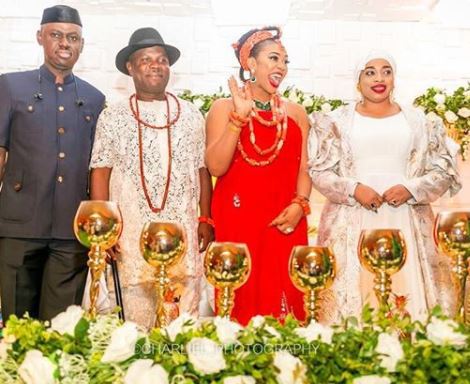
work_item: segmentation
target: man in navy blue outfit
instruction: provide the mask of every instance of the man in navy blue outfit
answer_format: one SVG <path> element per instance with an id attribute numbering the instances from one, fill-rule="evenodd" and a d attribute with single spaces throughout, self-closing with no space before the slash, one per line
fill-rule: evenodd
<path id="1" fill-rule="evenodd" d="M 26 311 L 33 317 L 48 320 L 72 304 L 81 304 L 87 272 L 87 250 L 77 242 L 73 233 L 73 219 L 80 201 L 88 199 L 88 167 L 95 130 L 96 121 L 104 105 L 104 95 L 94 87 L 74 75 L 72 70 L 83 48 L 82 27 L 80 16 L 75 8 L 59 5 L 44 10 L 40 29 L 37 33 L 37 40 L 44 50 L 44 64 L 36 70 L 0 75 L 0 179 L 2 183 L 0 194 L 0 287 L 3 319 L 14 313 L 21 317 Z"/>

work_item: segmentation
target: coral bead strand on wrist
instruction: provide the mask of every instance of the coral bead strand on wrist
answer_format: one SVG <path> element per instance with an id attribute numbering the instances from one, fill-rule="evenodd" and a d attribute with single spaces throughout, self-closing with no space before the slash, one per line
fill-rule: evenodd
<path id="1" fill-rule="evenodd" d="M 212 218 L 205 216 L 201 216 L 198 218 L 198 222 L 201 223 L 206 223 L 210 225 L 214 228 L 215 228 L 215 222 Z"/>
<path id="2" fill-rule="evenodd" d="M 302 209 L 304 216 L 308 216 L 311 212 L 308 199 L 303 197 L 304 196 L 297 196 L 290 202 L 293 204 L 299 204 Z"/>
<path id="3" fill-rule="evenodd" d="M 231 111 L 230 114 L 230 119 L 231 121 L 241 123 L 239 124 L 243 125 L 249 122 L 249 117 L 244 117 L 239 114 L 235 111 Z"/>

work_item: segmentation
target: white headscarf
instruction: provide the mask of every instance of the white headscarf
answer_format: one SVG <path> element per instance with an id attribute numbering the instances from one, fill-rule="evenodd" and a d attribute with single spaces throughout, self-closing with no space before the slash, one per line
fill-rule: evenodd
<path id="1" fill-rule="evenodd" d="M 356 85 L 359 81 L 360 73 L 365 69 L 367 63 L 375 59 L 384 59 L 389 63 L 392 68 L 394 75 L 396 75 L 396 64 L 394 58 L 387 52 L 383 50 L 379 50 L 375 49 L 376 50 L 372 50 L 361 58 L 356 64 L 354 75 L 354 80 Z"/>

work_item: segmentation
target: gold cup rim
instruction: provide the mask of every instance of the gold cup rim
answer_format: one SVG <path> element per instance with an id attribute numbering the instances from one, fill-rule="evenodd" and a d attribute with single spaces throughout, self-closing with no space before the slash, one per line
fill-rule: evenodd
<path id="1" fill-rule="evenodd" d="M 433 227 L 433 237 L 435 245 L 438 246 L 442 251 L 441 242 L 439 236 L 439 232 L 444 232 L 441 230 L 443 226 L 452 224 L 444 223 L 451 220 L 451 216 L 456 216 L 455 221 L 459 218 L 464 218 L 468 221 L 470 221 L 470 210 L 466 211 L 454 209 L 447 210 L 441 211 L 436 214 Z"/>
<path id="2" fill-rule="evenodd" d="M 84 206 L 91 205 L 89 206 L 95 205 L 108 206 L 111 212 L 115 211 L 117 220 L 119 225 L 118 226 L 117 238 L 119 239 L 122 233 L 123 229 L 123 220 L 121 211 L 118 203 L 114 201 L 108 200 L 82 200 L 79 204 L 75 213 L 74 219 L 72 224 L 75 237 L 84 246 L 89 247 L 85 242 L 84 244 L 78 233 L 78 220 L 80 216 L 86 216 L 82 211 Z M 101 213 L 98 210 L 97 213 Z"/>
<path id="3" fill-rule="evenodd" d="M 315 290 L 319 290 L 327 288 L 331 285 L 336 277 L 337 272 L 336 259 L 333 250 L 331 246 L 307 245 L 297 245 L 293 247 L 289 258 L 288 267 L 288 273 L 292 282 L 296 288 L 303 292 L 306 292 L 312 289 Z M 326 284 L 322 287 L 318 287 L 312 288 L 300 283 L 296 277 L 298 273 L 294 276 L 291 272 L 293 265 L 296 252 L 298 249 L 317 251 L 327 251 L 331 265 L 331 273 L 326 279 Z"/>
<path id="4" fill-rule="evenodd" d="M 368 237 L 371 233 L 389 234 L 393 238 L 395 234 L 404 245 L 403 256 L 399 265 L 397 271 L 401 270 L 406 261 L 408 254 L 407 246 L 404 234 L 402 230 L 398 228 L 378 228 L 376 229 L 363 229 L 361 230 L 357 245 L 357 252 L 361 265 L 366 268 L 369 272 L 375 273 L 376 271 L 367 258 L 363 256 L 362 251 L 362 243 L 364 238 Z"/>
<path id="5" fill-rule="evenodd" d="M 203 261 L 204 273 L 207 279 L 210 280 L 207 274 L 207 270 L 211 251 L 212 247 L 217 246 L 230 246 L 236 248 L 241 248 L 245 251 L 244 255 L 247 263 L 246 271 L 244 273 L 245 277 L 241 284 L 236 284 L 237 288 L 245 284 L 251 275 L 252 269 L 252 265 L 251 254 L 248 245 L 245 243 L 240 242 L 222 241 L 212 241 L 208 246 L 205 252 Z M 232 284 L 230 283 L 219 283 L 219 287 L 229 286 Z"/>

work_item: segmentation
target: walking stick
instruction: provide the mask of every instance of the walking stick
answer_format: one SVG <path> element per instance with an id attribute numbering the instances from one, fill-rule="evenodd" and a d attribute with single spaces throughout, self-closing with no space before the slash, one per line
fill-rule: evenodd
<path id="1" fill-rule="evenodd" d="M 125 316 L 123 303 L 122 296 L 121 286 L 119 277 L 118 268 L 115 258 L 111 258 L 111 266 L 113 278 L 116 301 L 116 304 L 119 306 L 121 310 L 119 311 L 118 315 L 121 320 L 125 321 Z"/>

